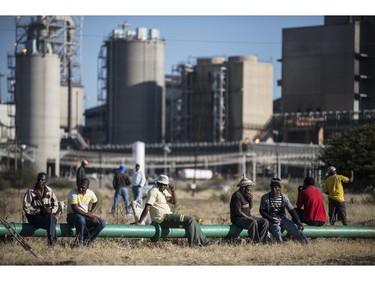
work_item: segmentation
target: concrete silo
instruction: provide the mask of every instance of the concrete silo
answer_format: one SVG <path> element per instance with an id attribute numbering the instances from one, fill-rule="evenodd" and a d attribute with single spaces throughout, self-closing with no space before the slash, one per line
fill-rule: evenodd
<path id="1" fill-rule="evenodd" d="M 54 170 L 51 174 L 59 174 L 60 133 L 60 106 L 59 102 L 60 96 L 60 61 L 57 54 L 26 54 L 17 55 L 16 62 L 16 79 L 17 83 L 16 90 L 16 134 L 18 143 L 33 147 L 37 150 L 35 162 L 36 168 L 40 171 L 47 171 L 47 166 Z"/>
<path id="2" fill-rule="evenodd" d="M 103 46 L 106 48 L 106 66 L 107 70 L 106 81 L 106 87 L 107 93 L 106 100 L 108 116 L 107 138 L 107 142 L 113 144 L 121 144 L 132 143 L 138 141 L 149 143 L 156 143 L 164 141 L 165 129 L 165 92 L 164 63 L 165 41 L 160 39 L 159 31 L 155 29 L 138 28 L 135 32 L 124 28 L 119 30 L 114 30 L 112 34 Z"/>
<path id="3" fill-rule="evenodd" d="M 67 16 L 33 16 L 29 17 L 16 17 L 15 72 L 14 77 L 15 85 L 13 94 L 16 108 L 15 121 L 16 132 L 15 142 L 20 149 L 31 148 L 35 151 L 33 158 L 26 157 L 25 166 L 32 166 L 39 171 L 43 171 L 52 176 L 60 175 L 60 142 L 63 130 L 70 134 L 81 127 L 82 123 L 83 90 L 80 81 L 79 57 L 80 57 L 78 36 L 81 29 L 80 20 Z"/>

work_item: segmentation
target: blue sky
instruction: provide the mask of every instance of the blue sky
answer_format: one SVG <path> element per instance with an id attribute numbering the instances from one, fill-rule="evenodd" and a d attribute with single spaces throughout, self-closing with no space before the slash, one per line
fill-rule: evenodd
<path id="1" fill-rule="evenodd" d="M 274 98 L 280 97 L 281 89 L 277 85 L 276 81 L 281 79 L 281 63 L 276 60 L 281 59 L 282 43 L 282 28 L 323 25 L 324 16 L 127 16 L 123 16 L 83 16 L 82 67 L 82 81 L 86 98 L 85 105 L 89 108 L 97 105 L 97 60 L 100 47 L 105 37 L 120 24 L 126 22 L 130 24 L 133 30 L 139 27 L 156 28 L 160 30 L 161 37 L 165 39 L 166 44 L 165 59 L 165 73 L 172 73 L 172 66 L 182 63 L 194 62 L 196 58 L 200 57 L 248 55 L 256 55 L 259 62 L 272 63 L 274 68 Z M 12 52 L 15 39 L 15 21 L 13 16 L 0 16 L 0 73 L 8 74 L 7 65 L 7 53 Z M 7 96 L 6 77 L 3 77 L 1 83 L 3 87 L 2 94 L 3 101 Z"/>
<path id="2" fill-rule="evenodd" d="M 365 10 L 365 14 L 371 13 L 371 9 L 365 8 L 356 1 L 355 9 L 337 0 L 330 0 L 328 4 L 325 0 L 303 1 L 283 0 L 270 0 L 259 3 L 253 1 L 233 0 L 229 1 L 219 0 L 181 0 L 177 1 L 167 0 L 138 0 L 134 3 L 128 1 L 108 0 L 104 1 L 96 0 L 87 1 L 65 0 L 63 5 L 50 5 L 54 1 L 42 0 L 19 0 L 14 2 L 7 1 L 4 8 L 0 10 L 0 72 L 7 75 L 7 53 L 12 52 L 15 35 L 15 23 L 13 15 L 84 15 L 83 23 L 82 62 L 82 80 L 85 96 L 85 107 L 90 108 L 97 105 L 97 58 L 100 47 L 107 35 L 120 24 L 126 22 L 130 24 L 132 29 L 142 27 L 159 29 L 162 38 L 166 40 L 165 67 L 166 74 L 171 73 L 172 67 L 178 63 L 192 62 L 199 57 L 250 55 L 257 56 L 259 62 L 272 63 L 274 68 L 273 91 L 273 98 L 281 97 L 281 88 L 277 86 L 277 80 L 281 79 L 281 63 L 276 60 L 281 59 L 282 45 L 282 28 L 324 25 L 324 14 L 336 15 L 359 14 L 358 7 Z M 1 78 L 3 101 L 8 97 L 6 86 L 6 77 Z"/>

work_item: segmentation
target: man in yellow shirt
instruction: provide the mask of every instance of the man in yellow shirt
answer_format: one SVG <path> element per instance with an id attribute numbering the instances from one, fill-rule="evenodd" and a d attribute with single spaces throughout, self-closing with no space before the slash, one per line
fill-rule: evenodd
<path id="1" fill-rule="evenodd" d="M 106 224 L 103 219 L 94 214 L 98 206 L 98 200 L 96 194 L 89 188 L 90 182 L 86 177 L 80 180 L 79 184 L 76 188 L 72 189 L 68 195 L 67 222 L 75 227 L 77 232 L 78 240 L 78 247 L 87 246 L 91 246 L 99 234 L 104 228 Z"/>
<path id="2" fill-rule="evenodd" d="M 350 178 L 342 175 L 338 175 L 335 167 L 330 166 L 327 171 L 328 175 L 324 182 L 323 187 L 323 191 L 328 195 L 329 203 L 328 201 L 330 225 L 335 225 L 336 220 L 341 221 L 343 225 L 347 225 L 346 211 L 346 207 L 344 195 L 343 183 L 349 183 L 353 182 L 354 174 L 353 169 L 351 172 Z"/>

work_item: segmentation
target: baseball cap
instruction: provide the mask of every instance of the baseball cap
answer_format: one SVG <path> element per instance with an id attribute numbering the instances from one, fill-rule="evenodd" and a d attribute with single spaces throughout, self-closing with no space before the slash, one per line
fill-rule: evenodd
<path id="1" fill-rule="evenodd" d="M 125 165 L 121 164 L 119 167 L 119 171 L 124 172 L 126 172 L 127 169 L 126 169 Z"/>
<path id="2" fill-rule="evenodd" d="M 336 171 L 336 168 L 333 166 L 329 166 L 327 170 L 328 173 L 331 173 Z"/>

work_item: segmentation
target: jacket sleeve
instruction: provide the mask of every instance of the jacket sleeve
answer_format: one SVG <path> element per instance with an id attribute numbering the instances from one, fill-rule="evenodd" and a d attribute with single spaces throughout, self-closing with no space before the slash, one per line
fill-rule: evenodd
<path id="1" fill-rule="evenodd" d="M 53 190 L 51 191 L 54 204 L 52 209 L 52 213 L 55 214 L 57 211 L 59 207 L 58 205 L 58 201 L 57 197 L 54 192 Z"/>
<path id="2" fill-rule="evenodd" d="M 33 207 L 32 204 L 32 195 L 30 190 L 28 190 L 25 194 L 23 200 L 23 211 L 26 213 L 24 214 L 33 215 L 37 214 L 41 211 L 38 209 Z"/>

